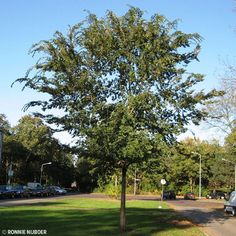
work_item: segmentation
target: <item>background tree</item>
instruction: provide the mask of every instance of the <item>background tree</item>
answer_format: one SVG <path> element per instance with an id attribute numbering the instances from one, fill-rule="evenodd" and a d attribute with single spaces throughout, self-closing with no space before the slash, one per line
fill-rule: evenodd
<path id="1" fill-rule="evenodd" d="M 98 188 L 98 182 L 100 170 L 96 168 L 93 161 L 89 158 L 87 157 L 81 156 L 78 161 L 76 171 L 76 178 L 79 188 L 80 191 L 83 192 L 92 192 L 97 186 Z M 100 190 L 105 190 L 103 189 L 102 189 Z M 105 185 L 104 183 L 104 185 L 103 188 Z"/>
<path id="2" fill-rule="evenodd" d="M 228 134 L 231 133 L 234 129 L 236 125 L 236 93 L 235 86 L 236 85 L 232 86 L 232 82 L 224 77 L 222 77 L 221 80 L 221 89 L 224 94 L 223 93 L 221 97 L 218 97 L 213 100 L 206 106 L 206 110 L 208 114 L 208 117 L 207 122 L 211 127 L 215 127 L 224 132 Z"/>
<path id="3" fill-rule="evenodd" d="M 236 87 L 236 69 L 234 65 L 230 63 L 226 62 L 224 62 L 225 70 L 225 72 L 223 76 L 220 77 L 222 77 L 222 81 L 224 82 L 235 89 Z"/>
<path id="4" fill-rule="evenodd" d="M 24 175 L 27 174 L 23 171 L 26 171 L 22 168 L 24 165 L 24 158 L 27 154 L 27 149 L 19 142 L 15 139 L 13 134 L 9 135 L 6 135 L 4 139 L 3 161 L 3 173 L 6 175 L 0 180 L 2 180 L 2 184 L 11 183 L 16 183 L 16 182 L 20 184 L 25 183 L 25 180 Z M 13 176 L 9 178 L 8 173 L 9 171 L 13 171 Z M 28 169 L 27 172 L 29 171 Z"/>
<path id="5" fill-rule="evenodd" d="M 230 190 L 234 189 L 234 184 L 235 186 L 234 180 L 235 182 L 234 176 L 235 176 L 234 164 L 231 164 L 234 163 L 236 164 L 236 129 L 235 129 L 226 137 L 225 142 L 224 149 L 225 147 L 225 154 L 223 157 L 228 160 L 231 161 L 232 163 L 227 162 L 226 162 L 221 159 L 222 167 L 222 175 L 224 175 L 225 183 L 225 184 Z"/>
<path id="6" fill-rule="evenodd" d="M 192 139 L 186 139 L 177 146 L 177 151 L 174 156 L 173 158 L 172 167 L 172 178 L 174 179 L 178 179 L 178 183 L 179 187 L 183 186 L 182 187 L 181 191 L 184 192 L 189 191 L 194 192 L 196 184 L 198 180 L 199 176 L 199 156 L 194 153 L 192 153 L 196 151 L 195 145 L 195 141 Z"/>
<path id="7" fill-rule="evenodd" d="M 10 132 L 11 128 L 9 121 L 8 121 L 6 116 L 4 114 L 0 114 L 0 125 L 3 129 L 3 132 L 8 133 Z"/>
<path id="8" fill-rule="evenodd" d="M 48 126 L 44 125 L 40 118 L 35 118 L 29 115 L 26 115 L 20 119 L 18 123 L 14 128 L 14 138 L 17 142 L 21 143 L 27 152 L 24 157 L 23 163 L 21 171 L 26 176 L 22 176 L 23 179 L 27 179 L 29 181 L 33 181 L 35 180 L 39 181 L 40 171 L 41 164 L 47 162 L 52 161 L 52 156 L 49 157 L 47 154 L 48 150 L 48 145 L 51 141 L 52 137 L 52 134 Z M 28 173 L 30 169 L 31 173 Z M 28 179 L 30 175 L 30 179 Z"/>
<path id="9" fill-rule="evenodd" d="M 6 183 L 7 179 L 7 172 L 8 164 L 7 160 L 11 159 L 10 158 L 10 155 L 8 155 L 8 148 L 6 144 L 8 141 L 11 134 L 11 127 L 9 122 L 4 114 L 0 114 L 0 126 L 3 133 L 2 148 L 2 153 L 0 161 L 1 161 L 0 166 L 0 183 L 2 184 Z"/>
<path id="10" fill-rule="evenodd" d="M 204 189 L 208 189 L 208 192 L 213 190 L 223 190 L 225 181 L 223 168 L 222 167 L 222 158 L 224 154 L 224 149 L 222 146 L 221 147 L 217 141 L 208 142 L 206 141 L 202 141 L 199 146 L 198 149 L 200 152 L 202 156 L 202 160 L 204 164 L 205 168 L 205 170 L 202 175 L 202 185 Z"/>
<path id="11" fill-rule="evenodd" d="M 172 160 L 170 168 L 171 170 L 170 177 L 171 175 L 171 182 L 175 182 L 175 189 L 183 193 L 187 191 L 198 193 L 199 181 L 199 175 L 200 159 L 199 155 L 201 155 L 201 175 L 202 195 L 207 194 L 209 189 L 214 190 L 222 188 L 222 184 L 223 178 L 220 182 L 220 175 L 222 178 L 222 170 L 220 167 L 222 163 L 223 148 L 216 142 L 201 141 L 198 139 L 194 139 L 188 138 L 180 142 L 180 144 L 174 149 L 174 156 Z M 179 180 L 176 182 L 175 180 Z"/>
<path id="12" fill-rule="evenodd" d="M 186 34 L 176 29 L 178 22 L 170 22 L 163 16 L 156 14 L 149 20 L 143 19 L 143 12 L 136 8 L 130 8 L 124 16 L 119 17 L 109 10 L 104 18 L 98 19 L 95 15 L 89 14 L 87 20 L 70 28 L 66 36 L 59 32 L 55 33 L 53 39 L 46 41 L 42 41 L 32 47 L 31 54 L 42 53 L 43 57 L 28 72 L 25 77 L 17 80 L 24 83 L 24 87 L 28 87 L 40 92 L 48 94 L 50 98 L 45 101 L 31 101 L 25 108 L 40 105 L 43 111 L 55 108 L 65 112 L 59 117 L 54 114 L 48 115 L 37 114 L 49 122 L 56 124 L 63 130 L 67 130 L 75 136 L 79 137 L 80 144 L 84 149 L 88 156 L 96 159 L 97 164 L 102 165 L 106 171 L 112 171 L 118 168 L 121 170 L 122 181 L 121 196 L 120 227 L 121 232 L 125 232 L 125 206 L 126 174 L 130 165 L 137 163 L 141 163 L 147 159 L 158 155 L 158 144 L 163 141 L 170 144 L 191 120 L 196 125 L 206 115 L 199 108 L 204 101 L 216 95 L 215 91 L 205 94 L 201 92 L 195 93 L 193 86 L 204 79 L 202 75 L 186 71 L 186 66 L 197 58 L 200 49 L 199 42 L 201 38 L 198 34 Z"/>
<path id="13" fill-rule="evenodd" d="M 74 180 L 74 169 L 72 163 L 72 158 L 68 151 L 64 146 L 60 144 L 58 140 L 54 138 L 51 129 L 46 125 L 43 122 L 40 118 L 36 118 L 28 115 L 21 118 L 16 126 L 10 129 L 12 130 L 10 135 L 6 136 L 4 144 L 5 148 L 4 153 L 5 168 L 6 172 L 9 170 L 10 164 L 14 172 L 12 180 L 16 183 L 20 183 L 25 184 L 26 182 L 39 181 L 41 164 L 50 161 L 54 163 L 49 168 L 45 168 L 44 174 L 48 176 L 48 181 L 54 184 L 60 184 L 64 186 L 69 186 Z M 43 184 L 47 182 L 45 178 L 43 178 Z"/>

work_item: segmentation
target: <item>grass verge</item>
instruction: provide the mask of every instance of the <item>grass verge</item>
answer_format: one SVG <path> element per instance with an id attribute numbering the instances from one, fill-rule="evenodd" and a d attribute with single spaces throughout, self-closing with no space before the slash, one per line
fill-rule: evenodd
<path id="1" fill-rule="evenodd" d="M 8 230 L 46 230 L 48 236 L 113 236 L 120 235 L 118 230 L 119 220 L 119 201 L 106 199 L 94 199 L 72 198 L 68 198 L 23 206 L 0 207 L 0 235 L 7 234 Z M 184 236 L 203 236 L 204 234 L 196 227 L 188 222 L 181 216 L 176 214 L 173 210 L 168 208 L 166 204 L 158 201 L 143 201 L 133 200 L 127 202 L 127 209 L 126 213 L 127 217 L 127 236 Z M 20 235 L 15 233 L 13 235 Z"/>

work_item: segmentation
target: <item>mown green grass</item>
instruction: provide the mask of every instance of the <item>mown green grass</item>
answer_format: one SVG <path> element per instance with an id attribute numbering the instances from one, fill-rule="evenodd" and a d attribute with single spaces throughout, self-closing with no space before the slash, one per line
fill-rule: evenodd
<path id="1" fill-rule="evenodd" d="M 0 207 L 0 230 L 18 229 L 42 229 L 47 230 L 47 235 L 58 236 L 103 236 L 113 236 L 120 235 L 118 227 L 119 223 L 119 201 L 106 199 L 65 198 L 58 200 L 24 206 L 4 207 Z M 158 201 L 127 201 L 127 236 L 139 236 L 144 235 L 157 236 L 199 236 L 204 235 L 198 228 L 190 224 L 183 224 L 183 218 L 167 207 L 167 205 Z"/>

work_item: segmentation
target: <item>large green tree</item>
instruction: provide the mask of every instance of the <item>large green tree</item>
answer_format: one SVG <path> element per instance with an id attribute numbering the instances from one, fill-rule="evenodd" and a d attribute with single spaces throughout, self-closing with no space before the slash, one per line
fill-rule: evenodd
<path id="1" fill-rule="evenodd" d="M 143 11 L 137 8 L 131 7 L 125 15 L 120 17 L 109 10 L 104 18 L 99 18 L 90 13 L 85 21 L 70 28 L 66 36 L 57 31 L 51 40 L 42 41 L 34 45 L 31 50 L 31 54 L 39 53 L 43 56 L 27 73 L 25 77 L 17 80 L 26 86 L 42 93 L 46 93 L 50 98 L 44 101 L 33 101 L 26 105 L 26 108 L 33 106 L 41 106 L 42 110 L 59 109 L 64 111 L 58 117 L 54 114 L 46 115 L 38 114 L 49 122 L 56 124 L 63 130 L 67 130 L 77 137 L 86 155 L 95 158 L 105 171 L 111 171 L 116 168 L 121 169 L 122 183 L 120 221 L 120 231 L 125 232 L 125 193 L 127 168 L 134 163 L 141 163 L 148 158 L 158 154 L 158 144 L 162 142 L 171 143 L 190 121 L 196 124 L 206 115 L 200 109 L 200 105 L 215 94 L 215 90 L 207 94 L 203 92 L 194 92 L 193 86 L 204 79 L 202 75 L 193 73 L 187 71 L 187 65 L 196 59 L 200 49 L 199 43 L 201 38 L 197 33 L 187 34 L 177 30 L 177 22 L 170 22 L 164 16 L 156 14 L 147 21 L 143 16 Z"/>

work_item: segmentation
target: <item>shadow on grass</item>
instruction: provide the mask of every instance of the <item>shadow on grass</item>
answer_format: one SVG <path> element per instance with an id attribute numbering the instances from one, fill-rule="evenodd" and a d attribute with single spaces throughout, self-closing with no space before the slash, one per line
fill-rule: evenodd
<path id="1" fill-rule="evenodd" d="M 55 202 L 57 201 L 52 202 L 48 201 L 50 202 L 44 202 L 30 203 L 26 205 L 31 206 L 54 206 L 59 205 L 57 206 L 64 205 L 64 202 L 58 202 L 60 201 Z"/>
<path id="2" fill-rule="evenodd" d="M 47 202 L 40 202 L 34 203 L 28 202 L 24 203 L 26 202 L 16 203 L 8 203 L 8 202 L 4 204 L 0 205 L 0 208 L 17 207 L 18 206 L 36 206 L 34 207 L 41 206 L 45 206 L 43 207 L 48 206 L 58 205 L 62 205 L 65 203 L 61 202 L 55 202 L 49 201 Z"/>
<path id="3" fill-rule="evenodd" d="M 19 210 L 0 211 L 0 230 L 17 229 L 42 229 L 47 230 L 47 235 L 65 236 L 69 235 L 78 236 L 93 236 L 100 235 L 104 236 L 108 235 L 120 235 L 118 230 L 119 218 L 119 209 L 63 209 L 59 208 L 51 209 L 50 208 L 40 210 L 40 207 L 37 207 L 36 210 L 22 208 Z M 193 227 L 193 225 L 186 223 L 183 224 L 178 222 L 183 222 L 183 217 L 178 216 L 173 210 L 167 209 L 161 209 L 127 208 L 127 231 L 126 235 L 148 235 L 158 235 L 162 232 L 169 231 L 176 231 L 176 235 L 199 235 L 197 234 L 183 234 L 181 230 L 183 229 L 187 232 L 188 229 Z M 36 206 L 48 206 L 51 204 L 52 208 L 55 203 L 40 203 Z M 165 234 L 169 236 L 173 234 Z"/>

